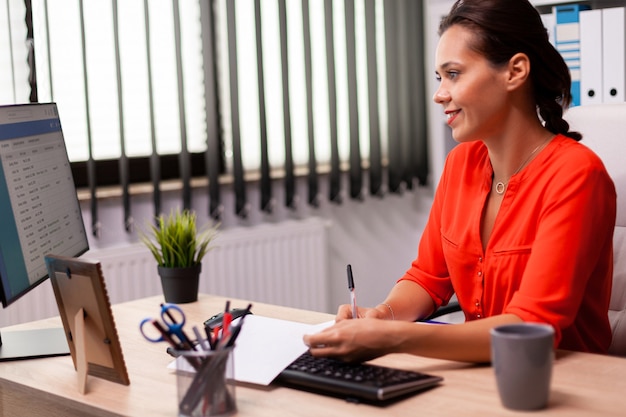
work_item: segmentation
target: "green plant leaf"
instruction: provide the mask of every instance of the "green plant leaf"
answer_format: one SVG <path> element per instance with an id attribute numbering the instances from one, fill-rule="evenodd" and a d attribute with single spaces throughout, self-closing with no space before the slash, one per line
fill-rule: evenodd
<path id="1" fill-rule="evenodd" d="M 176 209 L 171 211 L 168 216 L 162 215 L 158 216 L 155 223 L 150 225 L 146 231 L 139 230 L 140 241 L 148 248 L 159 265 L 166 267 L 187 267 L 201 263 L 203 258 L 209 250 L 213 248 L 212 243 L 216 236 L 219 224 L 208 225 L 198 230 L 196 213 L 192 211 Z"/>

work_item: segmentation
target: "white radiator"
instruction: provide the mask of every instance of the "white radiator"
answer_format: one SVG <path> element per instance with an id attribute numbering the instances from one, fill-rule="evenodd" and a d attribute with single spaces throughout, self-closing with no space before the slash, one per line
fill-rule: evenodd
<path id="1" fill-rule="evenodd" d="M 221 231 L 215 241 L 216 248 L 210 251 L 204 259 L 200 282 L 200 292 L 319 311 L 329 311 L 330 293 L 328 278 L 329 274 L 329 259 L 327 239 L 327 220 L 311 218 L 304 220 L 294 220 L 248 227 L 239 227 Z M 112 304 L 162 293 L 155 261 L 144 245 L 138 243 L 123 246 L 89 251 L 83 258 L 97 259 L 101 262 L 109 297 Z M 5 310 L 0 309 L 0 327 L 59 314 L 49 280 Z"/>

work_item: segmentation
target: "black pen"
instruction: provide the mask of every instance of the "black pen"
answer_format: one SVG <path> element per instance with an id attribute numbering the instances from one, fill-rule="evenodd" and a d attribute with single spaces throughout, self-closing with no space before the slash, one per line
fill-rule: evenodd
<path id="1" fill-rule="evenodd" d="M 351 265 L 349 263 L 347 266 L 347 271 L 348 287 L 350 294 L 350 301 L 352 308 L 352 318 L 355 319 L 358 317 L 357 311 L 357 307 L 354 282 Z"/>

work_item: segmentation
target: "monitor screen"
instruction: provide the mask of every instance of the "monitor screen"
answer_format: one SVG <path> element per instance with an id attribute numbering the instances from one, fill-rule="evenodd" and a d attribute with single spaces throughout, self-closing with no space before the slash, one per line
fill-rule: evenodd
<path id="1" fill-rule="evenodd" d="M 2 221 L 0 236 L 0 299 L 5 308 L 48 278 L 45 256 L 51 254 L 72 257 L 78 256 L 88 250 L 88 242 L 67 153 L 56 103 L 0 106 L 0 217 Z"/>

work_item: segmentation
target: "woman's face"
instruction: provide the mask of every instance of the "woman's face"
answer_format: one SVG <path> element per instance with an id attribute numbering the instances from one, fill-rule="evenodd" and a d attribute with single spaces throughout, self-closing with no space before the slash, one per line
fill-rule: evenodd
<path id="1" fill-rule="evenodd" d="M 495 68 L 480 54 L 469 48 L 468 43 L 472 38 L 472 33 L 461 25 L 454 25 L 445 31 L 440 39 L 436 54 L 436 73 L 440 84 L 433 98 L 435 102 L 442 105 L 447 118 L 447 124 L 451 127 L 453 138 L 459 142 L 465 142 L 477 140 L 484 140 L 498 135 L 503 128 L 505 116 L 509 110 L 508 97 L 506 85 L 507 73 L 507 67 Z"/>

